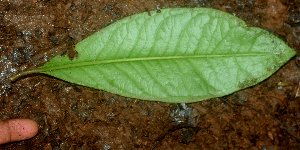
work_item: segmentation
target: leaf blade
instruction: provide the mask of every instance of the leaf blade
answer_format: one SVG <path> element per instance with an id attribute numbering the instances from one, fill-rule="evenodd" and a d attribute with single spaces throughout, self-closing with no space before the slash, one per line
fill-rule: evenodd
<path id="1" fill-rule="evenodd" d="M 66 57 L 57 56 L 52 59 L 41 68 L 40 72 L 71 82 L 107 91 L 128 97 L 132 97 L 141 99 L 168 102 L 193 102 L 226 95 L 236 91 L 253 85 L 263 80 L 268 77 L 287 61 L 295 55 L 295 51 L 288 47 L 284 42 L 268 32 L 258 28 L 250 27 L 246 27 L 245 22 L 229 14 L 216 10 L 205 8 L 198 8 L 194 9 L 186 8 L 176 9 L 162 9 L 161 13 L 157 14 L 152 11 L 152 15 L 148 17 L 148 13 L 144 13 L 125 18 L 92 35 L 76 45 L 76 49 L 80 56 L 71 61 Z"/>

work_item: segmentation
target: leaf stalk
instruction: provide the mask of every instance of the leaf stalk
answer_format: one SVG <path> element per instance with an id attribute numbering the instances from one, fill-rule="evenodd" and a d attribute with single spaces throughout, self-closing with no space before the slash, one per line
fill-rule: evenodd
<path id="1" fill-rule="evenodd" d="M 40 73 L 40 69 L 30 69 L 32 70 L 28 70 L 20 72 L 8 78 L 12 81 L 15 81 L 20 78 L 27 75 L 36 73 Z"/>

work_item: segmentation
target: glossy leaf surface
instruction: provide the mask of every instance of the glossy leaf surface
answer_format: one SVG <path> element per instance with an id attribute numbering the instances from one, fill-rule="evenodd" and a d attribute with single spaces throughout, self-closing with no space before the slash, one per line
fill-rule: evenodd
<path id="1" fill-rule="evenodd" d="M 241 89 L 257 84 L 271 75 L 292 57 L 295 55 L 295 51 L 285 44 L 282 40 L 262 29 L 253 27 L 247 27 L 245 22 L 234 16 L 222 11 L 206 8 L 175 8 L 171 9 L 162 9 L 160 13 L 151 10 L 151 17 L 147 12 L 130 16 L 114 23 L 76 44 L 76 50 L 79 54 L 77 59 L 71 60 L 66 56 L 57 56 L 35 71 L 43 73 L 74 83 L 118 94 L 122 96 L 148 100 L 168 102 L 194 102 L 216 97 L 227 95 Z"/>

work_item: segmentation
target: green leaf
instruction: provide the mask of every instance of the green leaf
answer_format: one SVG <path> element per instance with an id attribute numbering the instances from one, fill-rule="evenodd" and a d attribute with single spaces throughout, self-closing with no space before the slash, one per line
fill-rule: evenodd
<path id="1" fill-rule="evenodd" d="M 160 13 L 151 10 L 151 16 L 147 12 L 130 16 L 110 25 L 102 30 L 90 36 L 77 44 L 76 49 L 79 57 L 71 60 L 66 56 L 56 56 L 40 68 L 22 73 L 11 78 L 13 80 L 21 75 L 32 73 L 43 73 L 74 83 L 118 94 L 123 96 L 141 99 L 177 103 L 189 103 L 226 95 L 261 82 L 272 74 L 291 58 L 296 52 L 280 39 L 266 31 L 255 27 L 247 27 L 245 22 L 236 17 L 225 12 L 208 8 L 172 8 L 168 9 L 162 9 Z"/>

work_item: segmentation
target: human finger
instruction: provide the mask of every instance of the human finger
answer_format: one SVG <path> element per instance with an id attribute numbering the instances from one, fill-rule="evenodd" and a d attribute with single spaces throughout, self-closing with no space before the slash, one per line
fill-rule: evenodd
<path id="1" fill-rule="evenodd" d="M 0 144 L 2 144 L 15 141 L 25 140 L 31 138 L 38 133 L 38 126 L 36 122 L 32 120 L 28 119 L 10 119 L 12 120 L 8 120 L 2 121 L 0 123 Z"/>

